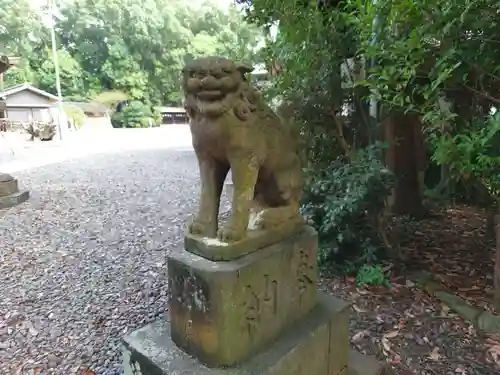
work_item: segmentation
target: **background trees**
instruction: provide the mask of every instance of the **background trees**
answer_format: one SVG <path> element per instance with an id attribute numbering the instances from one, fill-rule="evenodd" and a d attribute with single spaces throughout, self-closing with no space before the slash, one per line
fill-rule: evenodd
<path id="1" fill-rule="evenodd" d="M 260 29 L 244 22 L 242 13 L 233 6 L 228 9 L 221 9 L 216 2 L 207 1 L 199 5 L 187 5 L 184 1 L 140 0 L 125 1 L 121 0 L 70 0 L 60 2 L 59 9 L 62 17 L 57 18 L 55 27 L 58 41 L 58 55 L 63 96 L 70 100 L 88 99 L 103 91 L 114 90 L 125 92 L 130 99 L 142 102 L 149 106 L 164 104 L 180 104 L 181 99 L 179 73 L 184 59 L 207 54 L 220 54 L 236 59 L 255 60 L 254 51 L 261 37 Z M 22 57 L 21 65 L 8 71 L 5 77 L 5 85 L 28 81 L 45 90 L 55 94 L 55 78 L 46 16 L 27 0 L 0 0 L 0 43 L 5 54 Z"/>
<path id="2" fill-rule="evenodd" d="M 306 190 L 305 212 L 314 220 L 323 244 L 321 259 L 328 264 L 343 264 L 350 270 L 366 263 L 376 264 L 384 253 L 404 257 L 397 249 L 397 243 L 390 240 L 389 213 L 421 218 L 429 212 L 427 203 L 463 201 L 494 209 L 498 192 L 499 150 L 498 119 L 493 113 L 499 102 L 500 90 L 498 45 L 500 38 L 498 26 L 498 4 L 489 0 L 473 1 L 379 1 L 375 3 L 353 0 L 308 1 L 240 0 L 246 7 L 249 20 L 263 27 L 278 25 L 278 36 L 266 46 L 267 61 L 278 61 L 283 68 L 281 74 L 274 78 L 274 89 L 291 108 L 297 124 L 301 128 L 307 151 L 309 184 Z M 500 309 L 500 252 L 499 248 L 496 281 Z"/>

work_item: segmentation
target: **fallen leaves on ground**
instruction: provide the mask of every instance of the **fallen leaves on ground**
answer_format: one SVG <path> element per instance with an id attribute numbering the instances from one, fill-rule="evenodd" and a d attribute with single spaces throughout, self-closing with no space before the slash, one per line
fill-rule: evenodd
<path id="1" fill-rule="evenodd" d="M 490 345 L 488 349 L 489 350 L 487 350 L 491 357 L 493 361 L 500 365 L 500 341 L 495 340 L 491 338 L 489 338 L 485 341 Z"/>
<path id="2" fill-rule="evenodd" d="M 486 336 L 476 331 L 470 322 L 464 321 L 437 299 L 418 289 L 412 277 L 419 272 L 426 271 L 443 284 L 449 292 L 456 294 L 482 309 L 494 312 L 491 301 L 494 244 L 491 239 L 486 238 L 484 213 L 468 207 L 457 206 L 441 212 L 436 216 L 397 229 L 402 249 L 407 258 L 405 272 L 401 272 L 401 265 L 392 265 L 388 271 L 392 288 L 378 287 L 358 287 L 352 278 L 324 279 L 324 285 L 331 293 L 352 303 L 350 327 L 351 346 L 366 354 L 374 354 L 381 360 L 391 365 L 398 375 L 496 375 L 500 373 L 500 338 Z"/>

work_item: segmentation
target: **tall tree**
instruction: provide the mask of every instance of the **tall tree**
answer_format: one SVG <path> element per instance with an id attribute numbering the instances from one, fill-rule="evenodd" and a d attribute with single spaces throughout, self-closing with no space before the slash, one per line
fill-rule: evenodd
<path id="1" fill-rule="evenodd" d="M 27 0 L 0 0 L 0 51 L 10 55 L 20 56 L 21 55 L 25 56 L 33 51 L 33 46 L 38 46 L 47 40 L 47 32 L 42 21 L 40 13 L 36 12 L 31 2 Z"/>

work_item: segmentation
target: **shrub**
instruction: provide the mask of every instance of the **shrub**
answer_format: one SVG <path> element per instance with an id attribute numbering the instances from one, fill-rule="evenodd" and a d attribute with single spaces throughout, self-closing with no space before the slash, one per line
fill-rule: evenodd
<path id="1" fill-rule="evenodd" d="M 160 126 L 162 122 L 162 115 L 161 113 L 158 109 L 154 108 L 153 108 L 152 112 L 152 116 L 153 126 Z"/>
<path id="2" fill-rule="evenodd" d="M 85 123 L 86 117 L 87 117 L 82 109 L 74 105 L 70 104 L 63 104 L 63 107 L 64 111 L 68 117 L 70 119 L 73 121 L 77 128 L 79 128 Z"/>
<path id="3" fill-rule="evenodd" d="M 149 119 L 154 121 L 152 112 L 151 108 L 147 105 L 141 102 L 137 101 L 132 101 L 124 107 L 120 112 L 116 112 L 112 115 L 111 120 L 114 128 L 136 128 L 149 127 Z"/>
<path id="4" fill-rule="evenodd" d="M 101 104 L 107 107 L 107 108 L 111 108 L 115 107 L 118 103 L 126 101 L 129 99 L 128 95 L 121 91 L 105 91 L 96 95 L 92 98 L 92 102 Z"/>
<path id="5" fill-rule="evenodd" d="M 318 257 L 319 266 L 323 271 L 328 266 L 341 266 L 344 272 L 353 272 L 363 265 L 377 263 L 379 255 L 380 244 L 376 224 L 378 217 L 383 211 L 385 207 L 385 201 L 391 190 L 393 181 L 392 174 L 381 162 L 378 156 L 379 146 L 373 146 L 360 150 L 351 160 L 346 157 L 339 157 L 327 167 L 321 170 L 307 170 L 308 181 L 303 196 L 302 212 L 318 231 L 320 245 Z"/>
<path id="6" fill-rule="evenodd" d="M 390 288 L 391 285 L 385 275 L 384 271 L 380 265 L 363 265 L 358 271 L 356 278 L 356 282 L 358 286 L 365 285 L 384 285 Z"/>

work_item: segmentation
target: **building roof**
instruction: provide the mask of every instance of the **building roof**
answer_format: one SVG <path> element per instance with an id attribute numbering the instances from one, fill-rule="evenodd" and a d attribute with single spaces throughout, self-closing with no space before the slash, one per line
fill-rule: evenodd
<path id="1" fill-rule="evenodd" d="M 0 91 L 0 97 L 4 98 L 22 91 L 27 90 L 31 91 L 37 94 L 45 97 L 52 100 L 57 101 L 58 97 L 47 92 L 30 85 L 29 83 L 23 83 L 25 84 L 20 84 L 12 86 L 3 90 L 4 91 Z"/>

